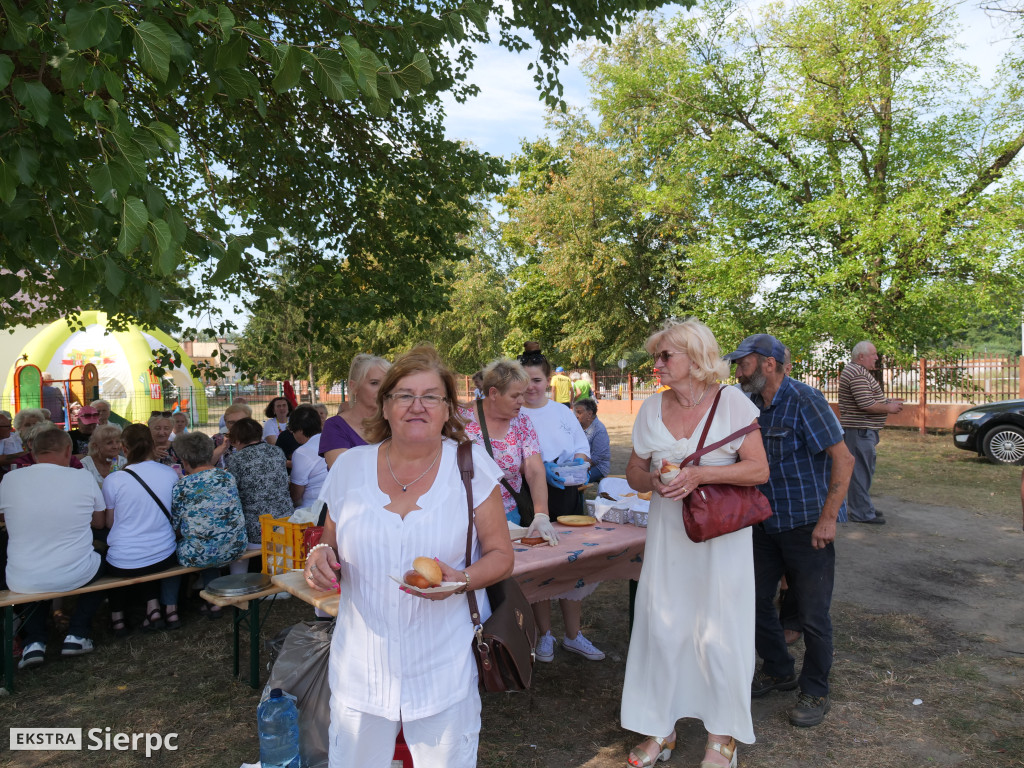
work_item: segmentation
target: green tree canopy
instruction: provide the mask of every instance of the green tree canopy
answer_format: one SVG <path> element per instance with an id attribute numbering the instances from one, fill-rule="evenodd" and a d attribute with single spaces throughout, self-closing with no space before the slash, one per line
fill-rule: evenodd
<path id="1" fill-rule="evenodd" d="M 194 308 L 264 279 L 279 267 L 267 244 L 282 234 L 330 254 L 338 268 L 328 277 L 337 297 L 363 297 L 360 312 L 379 298 L 380 310 L 425 296 L 433 259 L 460 254 L 458 240 L 471 223 L 473 195 L 493 190 L 503 166 L 495 159 L 449 141 L 444 135 L 439 95 L 447 92 L 462 100 L 475 91 L 465 80 L 474 58 L 471 46 L 496 36 L 505 47 L 523 49 L 522 29 L 539 41 L 536 81 L 552 104 L 560 97 L 557 71 L 567 42 L 584 36 L 608 39 L 620 21 L 661 0 L 573 0 L 557 5 L 484 2 L 327 1 L 278 3 L 152 0 L 146 3 L 0 0 L 0 267 L 0 327 L 54 319 L 86 307 L 103 309 L 116 318 L 168 324 L 181 303 Z"/>
<path id="2" fill-rule="evenodd" d="M 683 15 L 662 26 L 645 20 L 595 57 L 592 75 L 603 127 L 616 140 L 621 164 L 642 164 L 647 172 L 633 190 L 642 214 L 670 218 L 695 236 L 680 242 L 677 313 L 694 313 L 735 335 L 770 329 L 800 347 L 828 337 L 843 342 L 868 337 L 888 349 L 923 348 L 963 329 L 978 308 L 999 308 L 1017 314 L 1024 277 L 1020 232 L 1024 205 L 1018 157 L 1024 142 L 1024 111 L 1019 84 L 1010 76 L 986 90 L 977 82 L 972 69 L 955 58 L 953 8 L 948 5 L 912 0 L 812 0 L 794 5 L 770 5 L 755 22 L 726 1 L 706 4 L 699 15 Z"/>

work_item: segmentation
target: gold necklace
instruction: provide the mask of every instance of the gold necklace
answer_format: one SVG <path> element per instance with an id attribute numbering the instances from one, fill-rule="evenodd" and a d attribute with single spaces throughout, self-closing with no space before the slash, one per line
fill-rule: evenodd
<path id="1" fill-rule="evenodd" d="M 434 466 L 443 449 L 443 443 L 438 449 L 432 461 L 425 471 L 411 482 L 404 484 L 395 476 L 390 460 L 390 444 L 386 450 L 386 464 L 393 479 L 397 485 L 401 486 L 403 492 L 406 492 L 408 487 L 414 484 L 423 478 Z"/>
<path id="2" fill-rule="evenodd" d="M 691 377 L 690 382 L 691 405 L 686 405 L 679 402 L 680 406 L 686 409 L 693 409 L 700 405 L 707 393 L 711 389 L 709 385 L 705 387 L 699 399 L 694 400 L 695 397 L 693 387 L 693 382 Z"/>

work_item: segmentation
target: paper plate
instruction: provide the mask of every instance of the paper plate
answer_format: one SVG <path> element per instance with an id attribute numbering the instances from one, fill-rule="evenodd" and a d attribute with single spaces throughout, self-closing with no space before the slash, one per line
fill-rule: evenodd
<path id="1" fill-rule="evenodd" d="M 597 524 L 596 518 L 586 515 L 570 515 L 566 516 L 560 516 L 556 522 L 569 526 L 589 526 Z"/>
<path id="2" fill-rule="evenodd" d="M 443 593 L 452 592 L 465 585 L 465 582 L 443 582 L 437 587 L 422 588 L 416 587 L 392 576 L 389 576 L 392 580 L 401 585 L 414 592 L 422 594 Z"/>

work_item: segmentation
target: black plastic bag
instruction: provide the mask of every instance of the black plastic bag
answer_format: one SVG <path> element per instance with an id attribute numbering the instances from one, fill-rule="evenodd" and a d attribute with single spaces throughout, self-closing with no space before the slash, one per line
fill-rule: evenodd
<path id="1" fill-rule="evenodd" d="M 328 760 L 330 713 L 330 688 L 328 670 L 331 643 L 335 621 L 325 622 L 303 622 L 290 627 L 284 636 L 262 698 L 267 698 L 271 689 L 280 688 L 296 697 L 299 710 L 300 752 L 305 768 L 327 768 Z"/>

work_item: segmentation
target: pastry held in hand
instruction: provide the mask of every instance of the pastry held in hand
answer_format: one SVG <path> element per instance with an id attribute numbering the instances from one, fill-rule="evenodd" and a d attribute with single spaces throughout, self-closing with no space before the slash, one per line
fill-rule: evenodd
<path id="1" fill-rule="evenodd" d="M 677 477 L 680 471 L 680 465 L 663 460 L 663 464 L 660 470 L 660 478 L 662 483 L 667 484 Z"/>
<path id="2" fill-rule="evenodd" d="M 405 584 L 421 589 L 440 586 L 443 580 L 443 575 L 439 564 L 433 559 L 426 557 L 417 557 L 413 563 L 413 570 L 407 571 L 404 577 Z"/>

